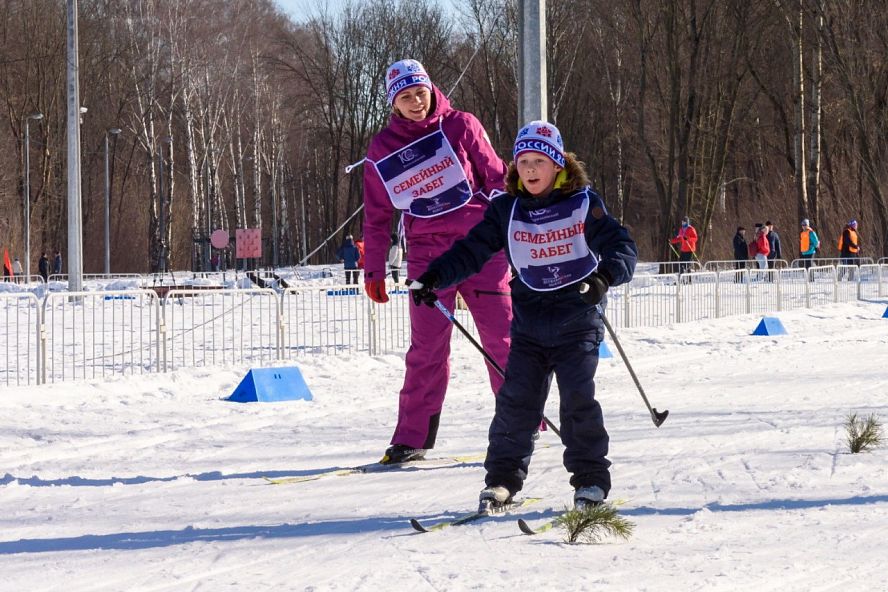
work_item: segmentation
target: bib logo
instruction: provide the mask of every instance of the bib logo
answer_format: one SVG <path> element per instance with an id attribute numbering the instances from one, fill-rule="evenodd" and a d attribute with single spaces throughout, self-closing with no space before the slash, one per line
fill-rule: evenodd
<path id="1" fill-rule="evenodd" d="M 410 148 L 408 148 L 399 153 L 398 152 L 398 157 L 402 164 L 407 164 L 413 161 L 419 156 L 416 151 Z"/>
<path id="2" fill-rule="evenodd" d="M 560 277 L 560 267 L 558 266 L 548 266 L 547 269 L 550 274 L 552 274 L 552 279 L 557 281 Z"/>

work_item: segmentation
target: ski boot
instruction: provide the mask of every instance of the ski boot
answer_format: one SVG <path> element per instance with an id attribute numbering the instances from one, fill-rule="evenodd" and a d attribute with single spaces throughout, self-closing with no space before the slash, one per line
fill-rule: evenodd
<path id="1" fill-rule="evenodd" d="M 581 510 L 587 508 L 589 508 L 603 504 L 605 496 L 604 491 L 598 486 L 593 485 L 577 488 L 574 495 L 574 507 Z"/>
<path id="2" fill-rule="evenodd" d="M 386 451 L 383 457 L 378 464 L 390 465 L 388 464 L 399 464 L 414 461 L 423 460 L 426 454 L 427 450 L 414 448 L 400 444 L 396 444 L 389 447 Z"/>
<path id="3" fill-rule="evenodd" d="M 479 512 L 494 513 L 510 504 L 512 500 L 512 494 L 506 487 L 500 486 L 489 486 L 482 490 L 479 497 Z"/>

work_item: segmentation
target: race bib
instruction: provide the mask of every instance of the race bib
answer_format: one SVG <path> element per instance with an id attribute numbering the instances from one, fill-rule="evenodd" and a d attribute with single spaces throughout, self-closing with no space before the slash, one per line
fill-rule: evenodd
<path id="1" fill-rule="evenodd" d="M 518 207 L 518 200 L 514 202 L 509 229 L 508 243 L 512 262 L 522 282 L 532 289 L 538 291 L 552 291 L 580 281 L 597 269 L 598 259 L 589 249 L 584 232 L 589 203 L 586 193 L 582 191 L 550 207 L 526 211 Z"/>
<path id="2" fill-rule="evenodd" d="M 427 135 L 373 163 L 382 180 L 391 201 L 396 208 L 422 218 L 429 218 L 441 215 L 457 209 L 467 204 L 473 193 L 462 166 L 441 128 Z"/>

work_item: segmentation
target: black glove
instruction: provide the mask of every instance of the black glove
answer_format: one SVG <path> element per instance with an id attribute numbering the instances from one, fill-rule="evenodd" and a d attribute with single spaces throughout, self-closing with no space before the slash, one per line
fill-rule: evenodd
<path id="1" fill-rule="evenodd" d="M 593 272 L 580 283 L 580 290 L 582 299 L 591 306 L 597 306 L 602 300 L 609 287 L 610 283 L 605 276 L 597 272 Z"/>
<path id="2" fill-rule="evenodd" d="M 422 284 L 421 288 L 410 291 L 415 305 L 425 304 L 430 307 L 435 307 L 435 302 L 439 299 L 433 290 L 438 285 L 439 279 L 438 274 L 433 271 L 425 271 L 416 281 Z"/>

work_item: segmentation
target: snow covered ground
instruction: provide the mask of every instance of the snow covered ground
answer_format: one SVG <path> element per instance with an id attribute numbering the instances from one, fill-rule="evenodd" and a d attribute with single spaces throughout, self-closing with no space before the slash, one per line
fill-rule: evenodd
<path id="1" fill-rule="evenodd" d="M 519 533 L 512 515 L 429 534 L 413 533 L 408 518 L 430 521 L 473 508 L 484 480 L 481 460 L 451 467 L 335 477 L 288 485 L 268 485 L 261 477 L 299 476 L 378 460 L 389 441 L 403 372 L 403 357 L 335 356 L 298 362 L 315 400 L 270 404 L 237 404 L 224 401 L 245 374 L 246 367 L 186 369 L 167 374 L 0 390 L 0 590 L 51 591 L 297 590 L 301 591 L 460 590 L 888 590 L 888 570 L 884 563 L 888 525 L 888 447 L 856 455 L 848 454 L 842 422 L 850 411 L 888 417 L 888 319 L 881 318 L 887 302 L 852 303 L 778 314 L 789 335 L 770 337 L 750 336 L 761 316 L 751 315 L 665 327 L 620 330 L 622 342 L 654 406 L 671 410 L 665 425 L 655 429 L 620 358 L 602 360 L 597 387 L 611 437 L 614 488 L 610 498 L 624 501 L 620 512 L 637 525 L 627 542 L 607 540 L 597 545 L 566 545 L 558 530 L 531 538 Z M 451 383 L 435 455 L 468 455 L 483 452 L 494 401 L 484 383 L 481 356 L 462 339 L 454 345 Z M 541 521 L 569 502 L 571 494 L 557 439 L 549 432 L 535 455 L 524 494 L 545 498 L 521 515 Z M 546 415 L 558 418 L 555 385 Z"/>

